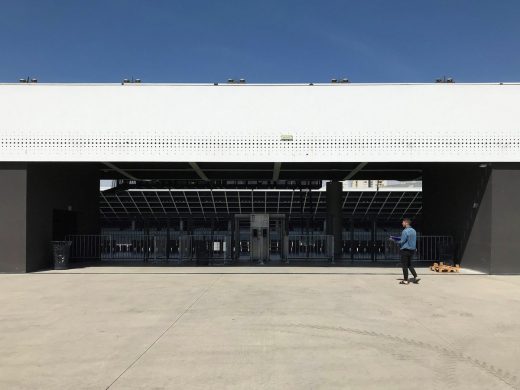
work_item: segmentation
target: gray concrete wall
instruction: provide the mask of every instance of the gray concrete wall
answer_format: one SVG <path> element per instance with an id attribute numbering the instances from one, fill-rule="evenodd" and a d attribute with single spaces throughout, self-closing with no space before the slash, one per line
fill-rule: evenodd
<path id="1" fill-rule="evenodd" d="M 461 259 L 468 243 L 477 212 L 473 207 L 474 202 L 480 204 L 486 187 L 485 183 L 489 174 L 485 168 L 480 168 L 478 163 L 455 163 L 451 164 L 430 164 L 424 167 L 423 174 L 423 223 L 422 230 L 425 235 L 452 235 L 456 241 L 456 261 Z"/>
<path id="2" fill-rule="evenodd" d="M 28 223 L 27 260 L 27 272 L 33 271 L 51 266 L 50 248 L 49 243 L 53 238 L 53 211 L 70 209 L 77 213 L 77 234 L 99 234 L 99 178 L 95 165 L 90 164 L 34 163 L 28 165 L 28 186 L 27 219 Z"/>
<path id="3" fill-rule="evenodd" d="M 454 236 L 459 247 L 456 259 L 460 259 L 461 266 L 488 273 L 497 274 L 520 273 L 520 164 L 492 164 L 492 168 L 480 168 L 478 164 L 432 164 L 424 169 L 423 184 L 424 234 L 449 234 Z M 475 209 L 474 204 L 479 205 Z"/>
<path id="4" fill-rule="evenodd" d="M 492 243 L 491 264 L 491 273 L 495 274 L 514 273 L 520 273 L 520 170 L 504 169 L 494 169 L 492 175 L 492 195 L 493 207 L 491 241 Z"/>
<path id="5" fill-rule="evenodd" d="M 0 272 L 30 272 L 50 267 L 52 263 L 51 259 L 50 242 L 53 238 L 53 210 L 66 210 L 70 207 L 77 215 L 78 234 L 99 234 L 99 178 L 96 164 L 54 163 L 38 163 L 18 164 L 0 163 L 0 182 L 3 186 L 0 195 Z"/>
<path id="6" fill-rule="evenodd" d="M 492 187 L 493 177 L 491 176 L 488 181 L 488 184 L 480 203 L 478 209 L 462 258 L 461 263 L 463 267 L 487 273 L 491 272 L 491 251 L 492 216 L 493 206 Z"/>
<path id="7" fill-rule="evenodd" d="M 26 207 L 27 179 L 26 171 L 23 167 L 17 168 L 13 166 L 9 169 L 0 169 L 0 181 L 2 189 L 0 195 L 0 272 L 13 272 L 17 273 L 26 271 Z"/>

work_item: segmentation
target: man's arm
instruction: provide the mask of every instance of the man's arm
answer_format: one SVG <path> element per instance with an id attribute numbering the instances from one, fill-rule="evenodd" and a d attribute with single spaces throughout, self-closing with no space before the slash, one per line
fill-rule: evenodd
<path id="1" fill-rule="evenodd" d="M 408 240 L 408 234 L 406 230 L 402 230 L 404 231 L 402 232 L 400 241 L 398 242 L 401 246 L 402 245 Z"/>

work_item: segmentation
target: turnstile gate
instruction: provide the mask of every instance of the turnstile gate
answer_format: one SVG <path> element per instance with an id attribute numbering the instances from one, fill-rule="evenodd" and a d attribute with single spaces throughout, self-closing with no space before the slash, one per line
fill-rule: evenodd
<path id="1" fill-rule="evenodd" d="M 269 226 L 269 214 L 251 214 L 250 219 L 250 246 L 251 260 L 259 262 L 261 264 L 269 260 L 270 245 Z"/>
<path id="2" fill-rule="evenodd" d="M 254 263 L 263 264 L 272 260 L 277 260 L 281 261 L 287 259 L 287 250 L 284 244 L 285 230 L 285 215 L 281 214 L 253 213 L 255 214 L 235 214 L 235 221 L 234 244 L 235 242 L 234 257 L 235 261 L 239 262 L 247 259 Z"/>

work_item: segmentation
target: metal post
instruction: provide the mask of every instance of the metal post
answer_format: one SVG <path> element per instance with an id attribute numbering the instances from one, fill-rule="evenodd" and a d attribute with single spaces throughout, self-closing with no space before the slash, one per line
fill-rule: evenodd
<path id="1" fill-rule="evenodd" d="M 149 222 L 150 221 L 146 220 L 144 222 L 144 231 L 145 239 L 144 239 L 146 246 L 144 254 L 144 260 L 147 261 L 149 260 L 150 243 L 149 236 Z"/>
<path id="2" fill-rule="evenodd" d="M 234 260 L 238 261 L 239 260 L 241 247 L 240 246 L 240 219 L 235 214 L 234 219 L 234 225 L 235 223 L 234 230 Z"/>
<path id="3" fill-rule="evenodd" d="M 226 241 L 226 245 L 225 258 L 228 259 L 230 254 L 232 254 L 233 240 L 233 223 L 232 219 L 229 219 L 228 222 L 227 233 L 225 241 Z M 227 237 L 231 238 L 228 241 Z"/>
<path id="4" fill-rule="evenodd" d="M 286 264 L 290 263 L 289 262 L 289 224 L 288 217 L 287 217 L 283 219 L 283 226 L 282 230 L 283 234 L 283 241 L 282 246 L 283 256 Z"/>
<path id="5" fill-rule="evenodd" d="M 310 251 L 311 242 L 309 238 L 308 229 L 308 219 L 306 219 L 305 224 L 305 232 L 302 231 L 302 235 L 305 239 L 305 257 L 308 258 L 309 258 L 311 254 Z"/>
<path id="6" fill-rule="evenodd" d="M 354 232 L 355 230 L 354 221 L 351 217 L 350 222 L 350 244 L 350 252 L 351 261 L 355 260 L 354 259 L 354 252 L 353 248 L 354 238 Z"/>
<path id="7" fill-rule="evenodd" d="M 170 243 L 170 220 L 168 217 L 167 221 L 166 234 L 166 246 L 165 250 L 166 252 L 165 257 L 166 255 L 166 261 L 170 260 L 169 259 Z"/>
<path id="8" fill-rule="evenodd" d="M 376 233 L 377 227 L 376 220 L 374 219 L 372 220 L 371 233 L 371 244 L 372 248 L 371 252 L 371 259 L 372 261 L 376 261 L 376 255 L 377 257 L 376 250 Z"/>
<path id="9" fill-rule="evenodd" d="M 303 236 L 304 228 L 304 218 L 303 213 L 304 211 L 303 206 L 303 202 L 302 185 L 300 180 L 299 185 L 299 194 L 300 212 L 300 231 Z"/>

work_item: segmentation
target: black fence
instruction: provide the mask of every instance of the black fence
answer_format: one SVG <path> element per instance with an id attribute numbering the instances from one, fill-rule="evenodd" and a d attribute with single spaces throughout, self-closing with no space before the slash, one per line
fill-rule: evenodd
<path id="1" fill-rule="evenodd" d="M 230 264 L 250 261 L 250 240 L 242 238 L 235 243 L 230 235 L 201 234 L 197 235 L 183 235 L 164 232 L 155 232 L 151 234 L 119 232 L 114 234 L 94 235 L 69 235 L 66 240 L 71 241 L 71 260 L 79 261 L 100 260 L 105 261 L 168 262 L 174 264 L 191 263 L 202 264 Z M 370 262 L 394 262 L 399 260 L 399 246 L 386 236 L 373 239 L 365 236 L 354 239 L 343 239 L 340 255 L 334 256 L 334 241 L 331 235 L 290 235 L 285 237 L 284 242 L 271 242 L 269 247 L 271 260 L 287 263 L 292 260 L 326 260 L 340 263 L 357 262 L 361 263 Z M 417 240 L 417 250 L 415 261 L 442 261 L 450 264 L 454 257 L 454 242 L 451 236 L 426 236 L 418 235 Z"/>
<path id="2" fill-rule="evenodd" d="M 392 241 L 386 236 L 385 238 L 379 237 L 374 240 L 366 238 L 354 239 L 355 240 L 343 239 L 342 242 L 341 259 L 353 261 L 396 261 L 400 259 L 399 245 Z M 420 261 L 439 261 L 450 262 L 454 260 L 454 241 L 452 236 L 427 236 L 417 235 L 417 251 L 413 259 Z"/>

